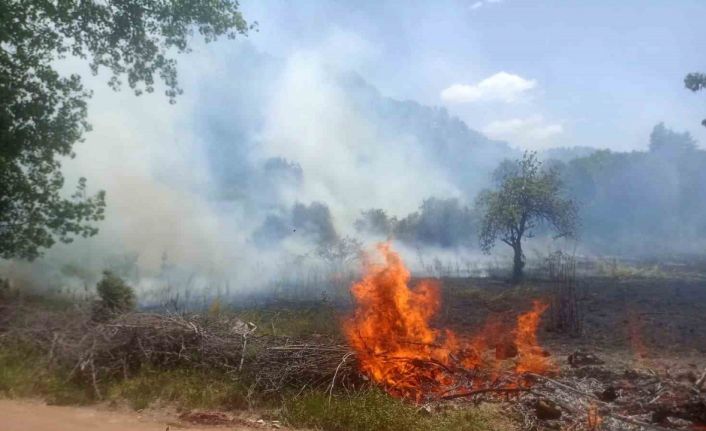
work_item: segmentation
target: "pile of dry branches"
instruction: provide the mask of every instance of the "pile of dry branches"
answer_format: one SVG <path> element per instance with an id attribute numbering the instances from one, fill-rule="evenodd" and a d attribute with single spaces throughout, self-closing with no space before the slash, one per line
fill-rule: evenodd
<path id="1" fill-rule="evenodd" d="M 0 320 L 0 341 L 20 340 L 33 343 L 36 348 L 46 353 L 49 364 L 69 369 L 72 378 L 89 381 L 100 399 L 100 381 L 112 378 L 127 378 L 145 367 L 164 369 L 184 367 L 224 371 L 236 379 L 246 377 L 264 391 L 275 391 L 290 387 L 298 389 L 347 384 L 360 379 L 348 348 L 330 339 L 301 340 L 257 334 L 256 327 L 237 318 L 207 317 L 202 315 L 135 313 L 122 314 L 104 322 L 97 322 L 91 319 L 90 313 L 77 309 L 71 312 L 49 312 L 15 311 L 14 318 Z"/>
<path id="2" fill-rule="evenodd" d="M 269 338 L 269 344 L 257 353 L 257 381 L 260 386 L 269 391 L 276 391 L 286 387 L 293 387 L 302 389 L 326 387 L 330 392 L 336 387 L 352 388 L 357 386 L 364 380 L 358 372 L 355 363 L 355 356 L 347 346 L 338 344 L 333 339 L 303 340 L 296 340 L 281 338 Z"/>

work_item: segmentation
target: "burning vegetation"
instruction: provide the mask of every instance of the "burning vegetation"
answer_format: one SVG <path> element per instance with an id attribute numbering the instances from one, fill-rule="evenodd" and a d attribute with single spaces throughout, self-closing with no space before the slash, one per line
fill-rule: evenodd
<path id="1" fill-rule="evenodd" d="M 439 285 L 434 281 L 423 280 L 410 288 L 410 272 L 388 242 L 376 247 L 382 262 L 368 255 L 364 263 L 365 273 L 361 281 L 353 285 L 351 291 L 357 304 L 353 315 L 343 324 L 346 338 L 357 355 L 361 370 L 393 395 L 420 401 L 430 397 L 444 396 L 448 397 L 474 390 L 521 388 L 529 383 L 522 376 L 524 372 L 545 373 L 554 369 L 551 361 L 538 343 L 536 332 L 542 314 L 548 308 L 545 303 L 534 301 L 532 310 L 518 316 L 515 329 L 507 329 L 488 324 L 477 334 L 456 334 L 453 330 L 436 328 L 431 324 L 441 305 Z M 509 338 L 513 340 L 509 346 L 502 343 Z"/>

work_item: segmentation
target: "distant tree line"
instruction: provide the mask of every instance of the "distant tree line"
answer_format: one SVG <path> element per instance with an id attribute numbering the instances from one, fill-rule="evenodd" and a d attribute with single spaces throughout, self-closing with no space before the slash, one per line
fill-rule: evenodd
<path id="1" fill-rule="evenodd" d="M 435 246 L 443 248 L 472 247 L 477 240 L 478 215 L 473 209 L 463 204 L 456 198 L 443 199 L 431 197 L 423 201 L 418 210 L 400 219 L 394 216 L 389 216 L 383 209 L 372 209 L 364 211 L 355 223 L 355 227 L 358 233 L 393 238 L 413 245 Z"/>
<path id="2" fill-rule="evenodd" d="M 582 242 L 597 251 L 608 253 L 626 253 L 642 255 L 665 253 L 703 253 L 703 239 L 706 235 L 706 151 L 699 149 L 689 133 L 677 133 L 658 123 L 650 134 L 649 151 L 636 151 L 625 153 L 606 150 L 598 151 L 591 155 L 555 165 L 560 172 L 571 194 L 579 202 L 582 221 Z"/>
<path id="3" fill-rule="evenodd" d="M 702 253 L 706 233 L 706 151 L 699 149 L 691 134 L 676 132 L 659 123 L 652 130 L 647 151 L 617 152 L 598 150 L 589 155 L 563 161 L 545 160 L 543 170 L 552 172 L 563 185 L 561 196 L 574 202 L 580 223 L 575 229 L 583 244 L 593 252 L 611 254 L 649 255 L 660 253 Z M 400 217 L 375 208 L 363 211 L 355 223 L 355 229 L 359 236 L 371 236 L 382 239 L 392 238 L 412 246 L 448 248 L 480 248 L 479 237 L 483 232 L 483 210 L 469 197 L 468 204 L 457 198 L 430 197 L 424 200 L 417 211 Z M 296 204 L 288 215 L 269 216 L 254 237 L 262 243 L 275 242 L 296 232 L 318 243 L 334 243 L 338 236 L 328 206 L 322 203 Z M 505 161 L 496 168 L 493 180 L 497 186 L 517 169 L 517 162 Z M 551 232 L 541 225 L 533 230 L 536 236 L 555 236 L 557 231 Z"/>
<path id="4" fill-rule="evenodd" d="M 594 150 L 591 154 L 563 160 L 544 159 L 544 171 L 552 170 L 563 186 L 562 196 L 575 202 L 579 225 L 574 227 L 582 242 L 590 251 L 608 254 L 626 254 L 646 256 L 663 253 L 686 254 L 701 253 L 706 245 L 706 191 L 706 151 L 700 149 L 691 134 L 675 132 L 661 123 L 652 128 L 647 151 L 617 152 L 606 150 Z M 412 245 L 452 248 L 460 247 L 479 248 L 479 237 L 483 232 L 483 210 L 475 205 L 466 205 L 458 199 L 443 199 L 431 197 L 425 200 L 417 211 L 401 218 L 389 215 L 379 208 L 363 211 L 355 226 L 359 233 L 393 238 Z M 515 161 L 506 160 L 497 167 L 493 176 L 496 184 L 518 167 Z M 535 229 L 536 236 L 555 236 L 544 225 Z"/>

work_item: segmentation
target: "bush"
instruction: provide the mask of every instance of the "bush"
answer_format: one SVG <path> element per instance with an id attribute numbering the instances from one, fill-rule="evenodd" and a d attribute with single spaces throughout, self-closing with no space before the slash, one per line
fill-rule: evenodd
<path id="1" fill-rule="evenodd" d="M 129 286 L 119 277 L 114 274 L 110 271 L 104 271 L 103 277 L 96 286 L 99 299 L 94 309 L 94 318 L 101 319 L 117 314 L 121 314 L 133 310 L 136 305 L 136 297 L 133 288 Z"/>

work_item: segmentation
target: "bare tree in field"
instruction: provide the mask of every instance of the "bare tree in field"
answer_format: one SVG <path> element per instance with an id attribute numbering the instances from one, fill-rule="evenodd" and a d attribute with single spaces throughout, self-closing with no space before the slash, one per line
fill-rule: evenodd
<path id="1" fill-rule="evenodd" d="M 563 197 L 563 186 L 557 170 L 551 169 L 542 169 L 542 164 L 537 158 L 536 153 L 526 152 L 521 160 L 515 163 L 505 162 L 494 172 L 499 185 L 495 189 L 482 191 L 477 202 L 482 218 L 480 236 L 480 245 L 484 252 L 489 253 L 498 239 L 512 248 L 514 253 L 513 272 L 513 280 L 518 281 L 522 278 L 525 261 L 522 249 L 522 239 L 533 236 L 534 229 L 543 224 L 547 226 L 556 233 L 556 237 L 574 236 L 576 232 L 577 216 L 577 207 L 573 201 Z"/>

